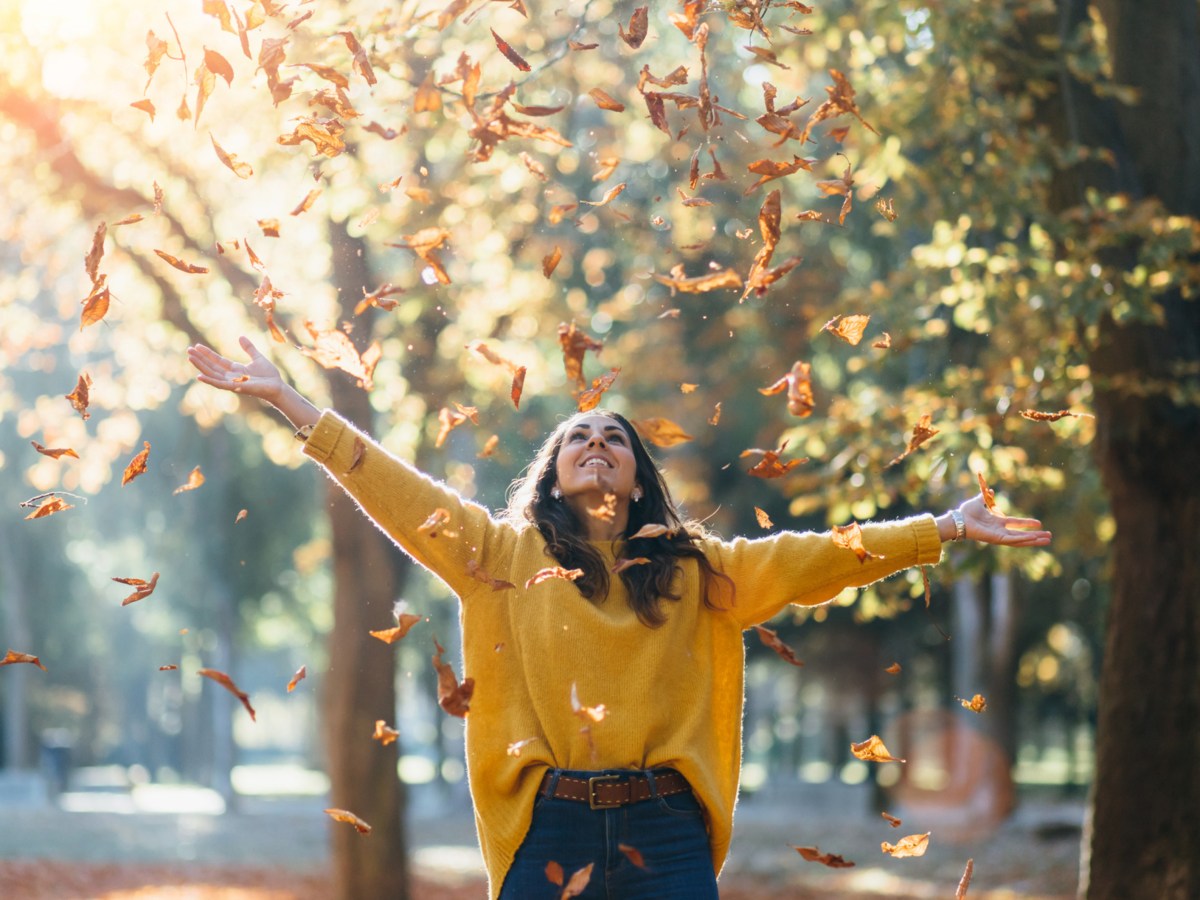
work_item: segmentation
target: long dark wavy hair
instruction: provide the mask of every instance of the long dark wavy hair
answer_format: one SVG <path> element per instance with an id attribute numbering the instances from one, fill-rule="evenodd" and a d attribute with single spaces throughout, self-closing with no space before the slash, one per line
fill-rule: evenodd
<path id="1" fill-rule="evenodd" d="M 681 595 L 670 592 L 680 559 L 695 559 L 701 571 L 702 603 L 711 610 L 725 607 L 713 594 L 718 593 L 731 605 L 735 594 L 732 580 L 714 568 L 696 542 L 706 533 L 698 522 L 682 520 L 660 471 L 632 424 L 620 414 L 599 408 L 587 414 L 609 416 L 625 430 L 636 462 L 636 483 L 642 487 L 642 500 L 629 504 L 625 557 L 647 557 L 651 562 L 626 568 L 620 575 L 628 594 L 630 606 L 644 625 L 657 628 L 667 620 L 660 603 L 664 600 L 678 601 Z M 506 516 L 513 523 L 529 522 L 536 526 L 546 541 L 546 552 L 563 567 L 583 569 L 584 574 L 573 583 L 591 602 L 601 602 L 608 596 L 611 574 L 603 556 L 588 542 L 586 528 L 568 504 L 550 496 L 557 479 L 557 459 L 565 438 L 581 417 L 577 415 L 561 423 L 545 441 L 522 476 L 511 486 Z M 628 539 L 647 524 L 665 525 L 670 531 L 660 537 Z"/>

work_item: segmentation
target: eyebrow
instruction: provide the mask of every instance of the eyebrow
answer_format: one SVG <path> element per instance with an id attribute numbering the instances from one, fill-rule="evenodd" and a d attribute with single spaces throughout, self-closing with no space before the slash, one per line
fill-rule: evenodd
<path id="1" fill-rule="evenodd" d="M 607 432 L 617 432 L 623 435 L 626 433 L 624 428 L 618 424 L 611 424 L 603 427 L 602 431 Z M 588 423 L 584 422 L 580 422 L 572 427 L 572 431 L 584 429 L 585 430 L 592 430 L 592 426 Z"/>

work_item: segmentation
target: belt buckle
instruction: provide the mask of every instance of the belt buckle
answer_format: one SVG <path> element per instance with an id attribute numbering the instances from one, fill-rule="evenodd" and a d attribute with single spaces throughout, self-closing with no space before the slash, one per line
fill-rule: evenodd
<path id="1" fill-rule="evenodd" d="M 606 774 L 608 775 L 593 776 L 588 778 L 588 801 L 589 805 L 592 810 L 604 809 L 609 808 L 609 805 L 597 805 L 597 801 L 595 791 L 597 783 L 606 782 L 618 782 L 622 776 L 615 774 Z"/>

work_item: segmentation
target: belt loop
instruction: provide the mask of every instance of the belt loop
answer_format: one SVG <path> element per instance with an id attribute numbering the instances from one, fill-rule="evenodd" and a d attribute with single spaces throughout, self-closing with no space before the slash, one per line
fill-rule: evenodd
<path id="1" fill-rule="evenodd" d="M 549 769 L 547 773 L 550 777 L 547 781 L 543 793 L 546 798 L 553 798 L 558 785 L 561 769 L 553 768 L 555 769 Z"/>
<path id="2" fill-rule="evenodd" d="M 650 799 L 658 800 L 658 794 L 653 771 L 648 768 L 645 772 L 645 777 L 648 783 L 650 791 Z"/>

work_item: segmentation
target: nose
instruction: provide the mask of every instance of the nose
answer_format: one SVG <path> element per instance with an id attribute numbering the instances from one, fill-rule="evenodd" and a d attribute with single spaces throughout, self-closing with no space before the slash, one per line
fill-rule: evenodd
<path id="1" fill-rule="evenodd" d="M 590 439 L 587 445 L 588 449 L 597 448 L 602 449 L 606 449 L 606 444 L 602 436 L 596 435 Z"/>

